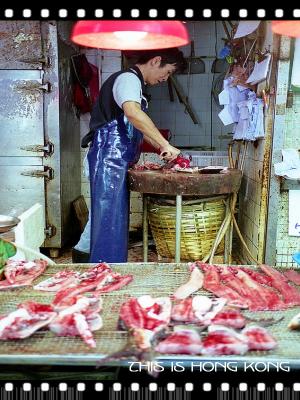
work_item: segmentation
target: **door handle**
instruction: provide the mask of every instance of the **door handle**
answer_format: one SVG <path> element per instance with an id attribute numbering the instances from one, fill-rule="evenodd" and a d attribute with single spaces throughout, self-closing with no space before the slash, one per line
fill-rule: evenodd
<path id="1" fill-rule="evenodd" d="M 21 147 L 19 148 L 22 150 L 33 152 L 42 152 L 46 153 L 46 156 L 50 156 L 52 155 L 54 151 L 54 147 L 53 143 L 47 141 L 45 145 L 32 145 Z"/>
<path id="2" fill-rule="evenodd" d="M 52 91 L 52 86 L 50 82 L 46 82 L 43 84 L 34 82 L 30 82 L 22 85 L 16 85 L 17 89 L 29 91 L 40 90 L 38 91 L 48 92 L 48 93 Z"/>
<path id="3" fill-rule="evenodd" d="M 45 178 L 46 180 L 50 180 L 54 179 L 54 170 L 50 167 L 45 166 L 44 169 L 45 170 L 30 170 L 22 172 L 21 171 L 21 175 L 26 176 L 41 178 Z"/>
<path id="4" fill-rule="evenodd" d="M 51 65 L 51 61 L 50 57 L 46 56 L 48 57 L 42 57 L 37 59 L 33 59 L 27 58 L 21 59 L 18 61 L 28 64 L 43 64 L 44 67 L 49 68 Z"/>

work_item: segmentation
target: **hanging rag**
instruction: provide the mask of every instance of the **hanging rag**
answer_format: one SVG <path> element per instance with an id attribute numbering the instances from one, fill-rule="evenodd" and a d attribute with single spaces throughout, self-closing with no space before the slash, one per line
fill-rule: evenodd
<path id="1" fill-rule="evenodd" d="M 78 54 L 71 57 L 74 75 L 73 97 L 74 103 L 77 109 L 79 114 L 83 114 L 89 112 L 91 112 L 93 103 L 95 102 L 97 97 L 99 93 L 99 75 L 98 68 L 94 65 L 88 62 L 87 57 L 83 54 Z"/>

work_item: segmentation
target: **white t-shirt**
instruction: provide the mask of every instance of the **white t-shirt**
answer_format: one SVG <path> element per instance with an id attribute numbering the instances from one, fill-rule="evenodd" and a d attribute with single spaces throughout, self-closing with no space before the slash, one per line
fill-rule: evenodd
<path id="1" fill-rule="evenodd" d="M 142 88 L 140 80 L 135 73 L 128 72 L 124 72 L 117 77 L 114 83 L 113 88 L 113 95 L 114 99 L 120 108 L 122 108 L 122 104 L 127 101 L 133 101 L 141 104 L 141 102 L 143 97 L 142 92 Z"/>

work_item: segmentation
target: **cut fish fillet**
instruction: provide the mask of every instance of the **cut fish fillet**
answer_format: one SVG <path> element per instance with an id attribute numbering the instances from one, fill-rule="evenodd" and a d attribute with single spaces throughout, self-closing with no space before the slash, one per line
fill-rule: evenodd
<path id="1" fill-rule="evenodd" d="M 96 347 L 96 343 L 91 332 L 102 328 L 103 325 L 101 316 L 99 314 L 102 308 L 102 300 L 94 297 L 76 296 L 68 301 L 72 300 L 72 304 L 66 307 L 59 307 L 58 310 L 59 313 L 49 325 L 49 329 L 57 335 L 60 336 L 81 336 L 85 343 L 92 348 Z"/>
<path id="2" fill-rule="evenodd" d="M 285 304 L 289 306 L 300 305 L 300 290 L 293 286 L 288 283 L 288 279 L 282 274 L 278 271 L 271 267 L 263 264 L 259 266 L 272 280 L 272 286 L 278 290 L 282 296 L 284 300 Z"/>
<path id="3" fill-rule="evenodd" d="M 155 348 L 156 351 L 165 354 L 201 354 L 202 348 L 202 344 L 200 336 L 196 331 L 190 330 L 181 330 L 175 332 L 171 334 L 165 339 L 160 342 Z"/>
<path id="4" fill-rule="evenodd" d="M 39 283 L 33 287 L 33 289 L 43 291 L 56 292 L 63 289 L 67 287 L 74 287 L 79 281 L 79 279 L 80 273 L 76 272 L 72 270 L 64 270 L 58 272 L 54 275 L 47 279 Z"/>
<path id="5" fill-rule="evenodd" d="M 242 335 L 229 328 L 221 326 L 213 326 L 213 325 L 209 327 L 209 332 L 207 336 L 202 339 L 203 348 L 202 350 L 202 354 L 207 355 L 231 355 L 235 354 L 237 355 L 241 355 L 245 354 L 248 350 L 248 342 L 246 338 Z"/>
<path id="6" fill-rule="evenodd" d="M 240 329 L 244 327 L 246 324 L 246 320 L 239 310 L 231 309 L 224 309 L 218 313 L 211 321 L 212 324 L 217 325 L 221 325 L 229 327 L 236 329 Z"/>
<path id="7" fill-rule="evenodd" d="M 171 301 L 169 297 L 164 297 L 154 298 L 149 295 L 145 295 L 138 298 L 131 298 L 122 304 L 120 311 L 120 319 L 130 333 L 137 349 L 144 350 L 151 348 L 151 341 L 156 333 L 167 327 L 171 317 Z"/>
<path id="8" fill-rule="evenodd" d="M 9 260 L 4 268 L 4 274 L 6 279 L 0 282 L 0 290 L 5 289 L 27 286 L 31 285 L 34 280 L 45 271 L 48 263 L 44 260 L 24 261 L 19 261 Z"/>
<path id="9" fill-rule="evenodd" d="M 249 350 L 271 350 L 277 347 L 277 343 L 270 333 L 264 328 L 259 326 L 251 326 L 242 330 L 242 334 L 247 337 Z"/>
<path id="10" fill-rule="evenodd" d="M 57 314 L 53 309 L 52 306 L 29 301 L 19 305 L 18 309 L 4 316 L 0 316 L 0 340 L 13 339 L 22 339 L 31 336 L 35 332 L 41 328 L 47 325 L 54 319 Z"/>

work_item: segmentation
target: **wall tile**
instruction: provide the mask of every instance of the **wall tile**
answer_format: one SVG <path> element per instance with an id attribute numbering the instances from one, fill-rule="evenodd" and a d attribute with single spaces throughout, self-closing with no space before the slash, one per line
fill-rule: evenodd
<path id="1" fill-rule="evenodd" d="M 189 146 L 189 136 L 186 136 L 176 135 L 175 140 L 175 145 L 178 146 Z"/>
<path id="2" fill-rule="evenodd" d="M 106 57 L 116 57 L 120 58 L 121 56 L 121 51 L 117 50 L 102 50 L 103 56 Z"/>
<path id="3" fill-rule="evenodd" d="M 151 90 L 151 100 L 157 99 L 161 99 L 162 93 L 162 85 L 158 85 L 154 87 Z M 152 101 L 151 101 L 150 104 L 154 102 Z"/>
<path id="4" fill-rule="evenodd" d="M 111 74 L 111 71 L 110 73 L 106 72 L 107 73 L 103 73 L 101 74 L 102 78 L 102 81 L 103 83 L 108 79 Z"/>
<path id="5" fill-rule="evenodd" d="M 197 147 L 203 145 L 203 138 L 200 136 L 190 136 L 190 139 L 189 146 L 193 146 Z"/>
<path id="6" fill-rule="evenodd" d="M 111 74 L 121 69 L 121 58 L 117 57 L 105 57 L 105 55 L 102 59 L 102 73 L 109 73 Z"/>
<path id="7" fill-rule="evenodd" d="M 95 54 L 86 55 L 88 62 L 92 64 L 97 66 L 97 53 L 93 53 Z"/>
<path id="8" fill-rule="evenodd" d="M 88 49 L 88 48 L 84 50 L 84 54 L 85 54 L 87 58 L 92 57 L 97 57 L 98 55 L 98 50 L 96 48 L 92 48 Z"/>
<path id="9" fill-rule="evenodd" d="M 130 212 L 130 230 L 134 230 L 142 227 L 142 214 L 137 212 Z"/>

